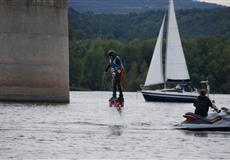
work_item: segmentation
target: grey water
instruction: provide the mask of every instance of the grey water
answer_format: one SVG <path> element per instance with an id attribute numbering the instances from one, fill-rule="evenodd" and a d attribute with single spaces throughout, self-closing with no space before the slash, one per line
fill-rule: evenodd
<path id="1" fill-rule="evenodd" d="M 135 93 L 125 93 L 125 106 L 121 116 L 114 108 L 108 107 L 108 100 L 111 96 L 111 92 L 70 92 L 71 100 L 70 104 L 61 105 L 42 104 L 0 103 L 0 159 L 99 159 L 157 159 L 161 160 L 166 159 L 203 159 L 207 160 L 230 159 L 230 132 L 200 132 L 184 131 L 175 129 L 175 125 L 183 121 L 183 113 L 195 110 L 191 104 L 163 103 L 149 103 L 145 102 L 141 94 Z M 212 99 L 215 99 L 218 107 L 230 107 L 230 95 L 212 95 Z"/>

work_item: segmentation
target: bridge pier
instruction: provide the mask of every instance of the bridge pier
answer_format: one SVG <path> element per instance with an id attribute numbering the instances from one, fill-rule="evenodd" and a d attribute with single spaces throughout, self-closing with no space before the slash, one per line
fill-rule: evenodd
<path id="1" fill-rule="evenodd" d="M 35 102 L 52 102 L 56 103 L 63 102 L 69 102 L 69 62 L 68 37 L 67 0 L 0 0 L 0 101 L 12 101 Z"/>

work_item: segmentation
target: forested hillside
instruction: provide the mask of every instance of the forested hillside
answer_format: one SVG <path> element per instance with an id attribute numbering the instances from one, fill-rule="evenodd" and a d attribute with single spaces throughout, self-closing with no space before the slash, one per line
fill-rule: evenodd
<path id="1" fill-rule="evenodd" d="M 151 39 L 147 40 L 141 40 L 137 39 L 127 43 L 122 42 L 115 40 L 104 40 L 98 39 L 94 40 L 86 40 L 77 42 L 73 40 L 70 41 L 70 84 L 73 88 L 92 90 L 110 90 L 110 75 L 109 73 L 103 83 L 102 74 L 108 62 L 105 56 L 106 51 L 110 49 L 116 50 L 123 60 L 126 72 L 126 79 L 125 84 L 126 91 L 135 91 L 139 89 L 140 84 L 143 84 L 145 80 L 152 54 L 155 43 L 155 40 Z M 183 41 L 184 50 L 191 78 L 195 86 L 199 86 L 199 81 L 208 79 L 210 81 L 212 92 L 219 93 L 230 93 L 230 43 L 217 38 L 203 37 Z"/>
<path id="2" fill-rule="evenodd" d="M 90 11 L 96 13 L 104 13 L 109 14 L 107 13 L 117 14 L 121 14 L 133 12 L 144 12 L 150 10 L 161 10 L 167 8 L 168 4 L 168 0 L 69 0 L 69 7 L 73 8 L 78 11 L 81 12 L 85 12 Z M 221 7 L 221 6 L 213 4 L 207 3 L 191 0 L 174 0 L 176 8 L 177 9 L 185 9 L 198 8 L 202 9 L 207 8 L 205 9 L 212 8 Z"/>
<path id="3" fill-rule="evenodd" d="M 70 83 L 71 87 L 80 90 L 110 90 L 111 80 L 110 74 L 106 75 L 104 82 L 102 76 L 108 61 L 104 55 L 108 50 L 113 49 L 120 55 L 124 63 L 126 72 L 125 91 L 135 91 L 140 89 L 139 86 L 144 83 L 155 44 L 155 39 L 158 34 L 164 12 L 162 11 L 154 11 L 142 13 L 132 13 L 125 15 L 112 15 L 88 13 L 81 14 L 72 10 L 69 12 L 70 24 Z M 199 87 L 199 81 L 208 79 L 211 85 L 211 93 L 230 93 L 230 20 L 230 8 L 223 9 L 201 10 L 196 9 L 188 10 L 178 10 L 177 15 L 180 32 L 182 38 L 183 46 L 191 79 L 194 85 Z"/>
<path id="4" fill-rule="evenodd" d="M 133 13 L 122 15 L 103 14 L 85 13 L 81 14 L 71 9 L 69 11 L 69 19 L 70 25 L 74 31 L 77 40 L 101 38 L 102 39 L 115 39 L 123 41 L 128 41 L 132 40 L 136 38 L 143 39 L 147 39 L 152 38 L 157 36 L 165 11 L 153 11 L 142 13 Z M 176 13 L 179 27 L 182 38 L 193 38 L 199 36 L 212 36 L 225 39 L 230 39 L 230 6 L 229 8 L 219 9 L 206 10 L 201 9 L 183 10 L 178 10 Z"/>

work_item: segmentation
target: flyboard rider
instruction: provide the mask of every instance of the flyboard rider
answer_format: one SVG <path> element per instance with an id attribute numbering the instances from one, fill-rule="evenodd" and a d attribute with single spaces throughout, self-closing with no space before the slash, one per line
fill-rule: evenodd
<path id="1" fill-rule="evenodd" d="M 120 58 L 116 53 L 114 50 L 109 50 L 106 55 L 109 59 L 109 63 L 104 72 L 105 74 L 109 69 L 109 68 L 111 69 L 112 77 L 112 91 L 113 89 L 112 98 L 111 96 L 110 101 L 113 101 L 117 100 L 116 93 L 118 87 L 119 92 L 119 96 L 118 99 L 121 103 L 123 107 L 124 99 L 123 93 L 124 87 L 124 75 L 125 77 L 124 67 Z"/>

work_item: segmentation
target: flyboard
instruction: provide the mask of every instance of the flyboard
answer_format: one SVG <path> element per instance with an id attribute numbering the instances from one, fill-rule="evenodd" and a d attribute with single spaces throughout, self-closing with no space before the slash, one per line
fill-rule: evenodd
<path id="1" fill-rule="evenodd" d="M 124 106 L 124 102 L 122 102 L 117 98 L 115 99 L 110 99 L 109 102 L 109 107 L 112 107 L 110 108 L 115 107 L 116 108 L 120 115 L 122 113 L 122 109 Z"/>

